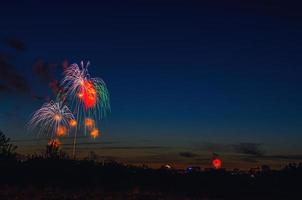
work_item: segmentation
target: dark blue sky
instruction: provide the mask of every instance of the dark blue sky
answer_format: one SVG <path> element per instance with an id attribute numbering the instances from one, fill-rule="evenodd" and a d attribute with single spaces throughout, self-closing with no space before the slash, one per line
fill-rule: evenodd
<path id="1" fill-rule="evenodd" d="M 103 135 L 98 141 L 111 141 L 110 145 L 92 145 L 94 150 L 106 156 L 111 156 L 132 162 L 162 162 L 203 164 L 202 158 L 210 158 L 213 151 L 221 154 L 228 166 L 244 162 L 250 163 L 280 161 L 276 155 L 296 156 L 297 160 L 302 153 L 301 143 L 302 99 L 301 91 L 302 15 L 299 10 L 300 4 L 281 3 L 283 1 L 248 1 L 244 3 L 237 1 L 202 3 L 186 1 L 153 1 L 112 1 L 105 3 L 86 1 L 69 3 L 29 1 L 17 4 L 1 2 L 0 24 L 1 54 L 26 81 L 29 89 L 24 92 L 7 82 L 5 78 L 0 79 L 0 83 L 4 86 L 0 95 L 1 99 L 0 128 L 13 139 L 22 138 L 28 139 L 36 137 L 26 133 L 24 127 L 32 112 L 43 104 L 44 100 L 33 100 L 32 95 L 51 96 L 51 90 L 46 82 L 42 83 L 32 70 L 37 59 L 56 67 L 66 60 L 70 63 L 91 60 L 90 73 L 94 76 L 102 77 L 106 81 L 111 97 L 112 113 L 102 124 Z M 59 80 L 63 71 L 58 66 L 53 75 Z M 23 152 L 29 149 L 27 142 L 20 142 L 19 146 Z M 24 49 L 10 41 L 14 40 L 23 43 Z M 262 151 L 261 158 L 255 153 L 244 150 Z M 246 158 L 252 157 L 257 162 L 248 162 Z M 109 148 L 101 150 L 105 146 Z"/>

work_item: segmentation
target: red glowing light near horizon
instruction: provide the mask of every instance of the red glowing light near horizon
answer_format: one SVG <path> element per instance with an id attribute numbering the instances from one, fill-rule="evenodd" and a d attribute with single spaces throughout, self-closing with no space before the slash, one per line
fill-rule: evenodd
<path id="1" fill-rule="evenodd" d="M 95 107 L 96 103 L 97 96 L 95 88 L 92 82 L 87 80 L 84 80 L 81 85 L 80 89 L 80 93 L 79 91 L 78 96 L 84 104 L 85 109 L 87 110 L 87 109 Z"/>
<path id="2" fill-rule="evenodd" d="M 212 160 L 212 164 L 215 169 L 220 169 L 222 164 L 222 161 L 220 159 L 216 158 Z"/>

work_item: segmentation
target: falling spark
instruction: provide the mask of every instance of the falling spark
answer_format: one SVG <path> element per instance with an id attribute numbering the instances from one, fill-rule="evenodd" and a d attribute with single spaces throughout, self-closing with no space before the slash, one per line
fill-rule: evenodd
<path id="1" fill-rule="evenodd" d="M 70 127 L 76 127 L 77 125 L 77 121 L 75 119 L 71 119 L 69 122 Z"/>
<path id="2" fill-rule="evenodd" d="M 56 134 L 57 136 L 61 137 L 66 135 L 67 131 L 66 127 L 59 125 L 57 129 Z"/>
<path id="3" fill-rule="evenodd" d="M 97 139 L 95 138 L 99 136 L 99 130 L 95 128 L 90 132 L 90 136 L 94 139 Z"/>
<path id="4" fill-rule="evenodd" d="M 95 123 L 93 119 L 89 118 L 85 118 L 85 126 L 89 128 L 92 128 L 93 127 Z"/>

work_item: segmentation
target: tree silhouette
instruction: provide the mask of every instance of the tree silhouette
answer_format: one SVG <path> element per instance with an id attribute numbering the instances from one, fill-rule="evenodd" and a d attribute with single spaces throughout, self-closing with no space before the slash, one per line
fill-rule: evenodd
<path id="1" fill-rule="evenodd" d="M 10 138 L 6 137 L 4 133 L 0 130 L 0 159 L 14 159 L 16 158 L 16 154 L 15 151 L 17 148 L 17 146 L 10 143 Z"/>

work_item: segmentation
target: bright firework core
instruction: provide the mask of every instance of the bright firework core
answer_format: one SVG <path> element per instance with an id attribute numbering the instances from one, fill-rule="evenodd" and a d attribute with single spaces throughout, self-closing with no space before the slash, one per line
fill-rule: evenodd
<path id="1" fill-rule="evenodd" d="M 62 117 L 61 115 L 57 114 L 55 116 L 54 114 L 54 119 L 57 121 L 61 121 Z"/>
<path id="2" fill-rule="evenodd" d="M 81 82 L 80 91 L 78 94 L 78 96 L 84 104 L 85 109 L 87 110 L 87 109 L 95 107 L 97 99 L 97 96 L 95 88 L 92 82 L 91 82 L 87 80 L 84 80 Z"/>

